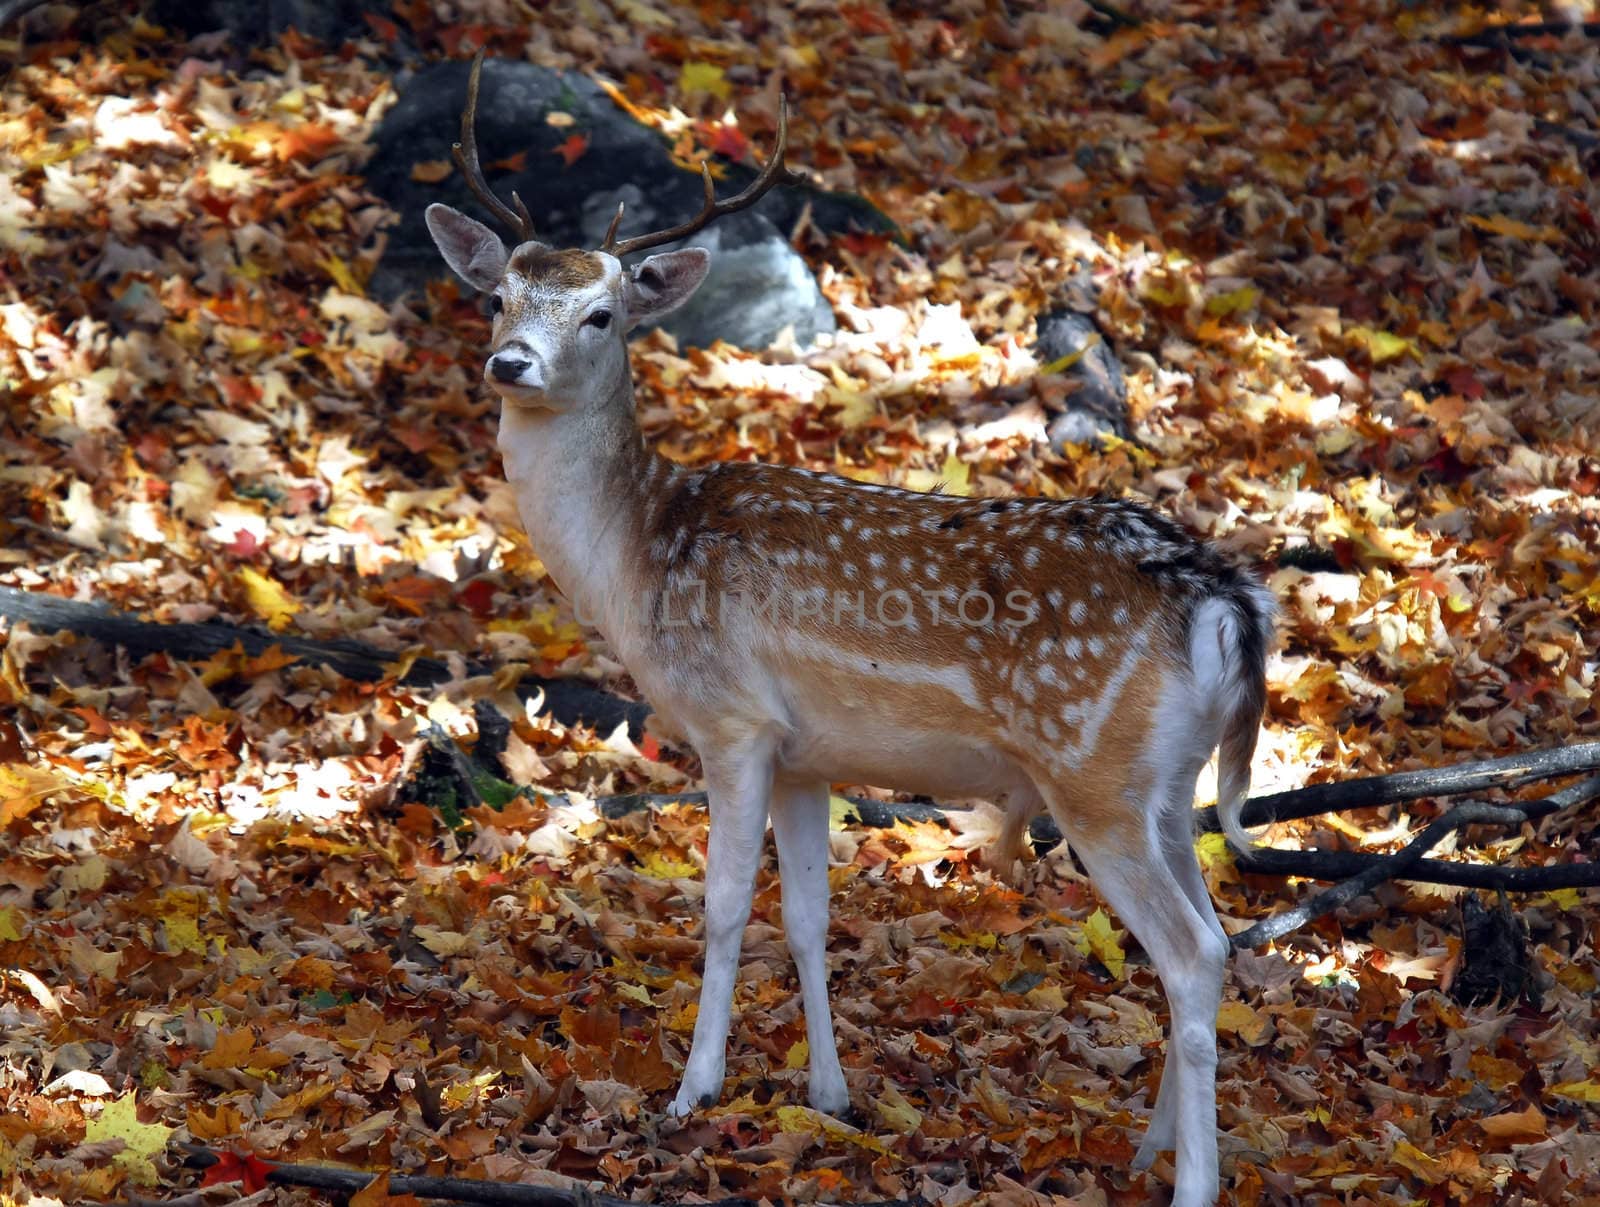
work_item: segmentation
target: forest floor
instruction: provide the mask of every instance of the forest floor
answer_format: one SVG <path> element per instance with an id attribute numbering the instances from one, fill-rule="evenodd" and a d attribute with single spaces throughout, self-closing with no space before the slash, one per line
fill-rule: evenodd
<path id="1" fill-rule="evenodd" d="M 805 1106 L 805 1039 L 770 852 L 759 879 L 722 1105 L 680 1122 L 665 1115 L 694 1024 L 705 814 L 686 806 L 604 821 L 594 798 L 693 785 L 693 760 L 658 743 L 558 724 L 510 692 L 520 673 L 587 674 L 626 694 L 626 673 L 559 598 L 520 531 L 494 448 L 497 405 L 478 381 L 487 321 L 467 291 L 447 283 L 388 307 L 364 293 L 391 215 L 362 185 L 367 140 L 396 93 L 384 52 L 401 35 L 435 58 L 490 51 L 606 78 L 674 139 L 683 159 L 770 145 L 778 77 L 792 100 L 790 164 L 882 206 L 908 238 L 799 236 L 843 332 L 812 352 L 679 351 L 658 334 L 634 345 L 641 416 L 651 441 L 682 463 L 753 458 L 974 495 L 1137 497 L 1262 567 L 1283 608 L 1256 791 L 1600 737 L 1600 132 L 1600 39 L 1541 35 L 1496 48 L 1449 41 L 1476 28 L 1453 5 L 1177 3 L 1126 26 L 1081 3 L 821 4 L 462 0 L 447 20 L 417 1 L 342 49 L 291 36 L 246 57 L 219 37 L 186 42 L 113 4 L 51 10 L 55 40 L 21 45 L 0 111 L 0 584 L 101 602 L 160 621 L 228 620 L 494 666 L 428 691 L 236 651 L 195 662 L 10 626 L 0 659 L 0 1203 L 73 1203 L 181 1193 L 195 1181 L 166 1147 L 181 1140 L 283 1160 L 591 1187 L 646 1201 L 720 1197 L 1140 1204 L 1172 1174 L 1128 1170 L 1163 1061 L 1161 985 L 1067 857 L 1035 860 L 1014 892 L 971 857 L 994 816 L 834 833 L 832 980 L 853 1117 L 837 1122 Z M 1539 989 L 1522 1000 L 1460 1005 L 1448 991 L 1462 958 L 1458 891 L 1397 885 L 1231 965 L 1219 1027 L 1224 1200 L 1240 1204 L 1600 1202 L 1600 926 L 1591 892 L 1518 897 Z M 1031 355 L 1034 320 L 1088 272 L 1098 324 L 1128 370 L 1133 439 L 1051 453 L 1040 433 L 1067 380 Z M 514 718 L 505 764 L 514 780 L 561 796 L 472 809 L 457 829 L 410 786 L 430 724 L 471 747 L 481 698 Z M 1452 858 L 1539 864 L 1593 857 L 1594 813 L 1464 836 Z M 1428 802 L 1270 828 L 1269 842 L 1386 852 L 1436 812 Z M 1315 884 L 1242 875 L 1216 842 L 1201 842 L 1207 877 L 1231 930 L 1303 899 Z"/>

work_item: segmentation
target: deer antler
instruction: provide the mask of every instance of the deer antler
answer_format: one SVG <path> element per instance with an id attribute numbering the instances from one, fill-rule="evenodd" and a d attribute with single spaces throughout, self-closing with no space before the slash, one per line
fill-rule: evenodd
<path id="1" fill-rule="evenodd" d="M 497 220 L 517 235 L 519 243 L 534 238 L 534 224 L 524 204 L 514 190 L 511 195 L 515 211 L 497 197 L 486 182 L 479 162 L 475 134 L 475 123 L 480 77 L 485 55 L 484 50 L 480 49 L 473 62 L 468 84 L 467 101 L 462 115 L 460 140 L 452 145 L 452 156 L 473 193 Z"/>
<path id="2" fill-rule="evenodd" d="M 783 160 L 786 148 L 787 132 L 786 102 L 780 97 L 776 147 L 756 179 L 744 191 L 724 201 L 717 201 L 710 169 L 706 163 L 702 162 L 702 176 L 705 193 L 704 207 L 696 217 L 676 227 L 620 240 L 616 240 L 616 233 L 622 219 L 624 206 L 620 203 L 599 250 L 620 258 L 630 253 L 681 239 L 700 230 L 716 218 L 752 205 L 781 180 L 793 180 L 796 174 L 785 170 Z"/>

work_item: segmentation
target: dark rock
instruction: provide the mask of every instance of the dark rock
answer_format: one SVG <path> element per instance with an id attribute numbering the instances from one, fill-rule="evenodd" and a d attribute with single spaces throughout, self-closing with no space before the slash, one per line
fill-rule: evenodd
<path id="1" fill-rule="evenodd" d="M 484 64 L 476 136 L 486 176 L 502 198 L 517 190 L 534 218 L 539 238 L 559 246 L 596 246 L 621 201 L 626 202 L 623 235 L 676 224 L 699 210 L 703 195 L 699 175 L 674 165 L 662 136 L 630 119 L 587 77 L 504 60 Z M 811 274 L 785 238 L 808 205 L 812 224 L 824 231 L 893 232 L 893 224 L 862 198 L 799 186 L 778 186 L 749 211 L 719 221 L 690 241 L 714 251 L 711 275 L 695 300 L 664 324 L 685 343 L 703 345 L 718 337 L 743 347 L 765 347 L 784 326 L 793 325 L 801 343 L 833 328 L 833 318 Z M 447 160 L 458 133 L 469 63 L 451 60 L 418 70 L 380 126 L 367 172 L 369 186 L 401 215 L 369 288 L 384 300 L 449 275 L 426 230 L 422 216 L 428 204 L 441 201 L 481 218 L 485 216 L 457 171 L 434 185 L 411 178 L 416 163 Z M 746 187 L 759 169 L 726 163 L 718 191 L 725 196 Z M 588 139 L 584 153 L 568 166 L 556 150 L 576 133 Z M 519 171 L 496 170 L 493 164 L 523 155 Z M 555 126 L 546 119 L 565 114 Z"/>
<path id="2" fill-rule="evenodd" d="M 1130 434 L 1126 385 L 1123 367 L 1089 315 L 1070 311 L 1056 311 L 1037 317 L 1038 335 L 1033 355 L 1042 367 L 1079 352 L 1081 356 L 1063 373 L 1076 386 L 1065 400 L 1066 411 L 1052 419 L 1047 428 L 1052 447 L 1059 451 L 1065 444 L 1093 444 L 1106 431 L 1126 440 Z"/>

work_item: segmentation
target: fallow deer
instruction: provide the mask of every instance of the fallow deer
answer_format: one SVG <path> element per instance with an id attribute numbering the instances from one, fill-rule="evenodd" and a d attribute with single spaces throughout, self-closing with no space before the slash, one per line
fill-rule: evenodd
<path id="1" fill-rule="evenodd" d="M 636 420 L 626 336 L 685 302 L 708 272 L 708 252 L 684 247 L 623 267 L 623 256 L 686 237 L 719 215 L 752 204 L 782 178 L 787 129 L 781 108 L 774 154 L 749 189 L 718 202 L 708 171 L 703 212 L 674 229 L 619 240 L 615 220 L 598 250 L 559 249 L 539 242 L 521 199 L 507 207 L 484 181 L 473 138 L 481 56 L 473 68 L 454 157 L 473 193 L 516 237 L 508 248 L 490 228 L 446 205 L 430 205 L 425 218 L 443 259 L 467 284 L 490 295 L 494 319 L 484 379 L 503 399 L 498 442 L 525 526 L 551 576 L 579 612 L 595 619 L 651 704 L 689 738 L 702 760 L 710 807 L 703 979 L 693 1041 L 672 1112 L 685 1115 L 720 1098 L 737 964 L 769 817 L 776 838 L 786 939 L 798 969 L 809 1042 L 809 1100 L 821 1112 L 842 1113 L 850 1101 L 831 1026 L 827 961 L 829 783 L 843 780 L 958 798 L 1005 799 L 1001 863 L 1015 855 L 1028 819 L 1047 807 L 1101 893 L 1147 951 L 1171 1002 L 1171 1050 L 1135 1168 L 1176 1148 L 1176 1204 L 1196 1207 L 1217 1197 L 1216 1023 L 1229 947 L 1192 849 L 1196 776 L 1220 744 L 1220 815 L 1233 842 L 1249 844 L 1239 821 L 1264 704 L 1264 664 L 1275 609 L 1269 592 L 1224 556 L 1142 505 L 1118 500 L 976 499 L 910 492 L 787 467 L 729 462 L 688 470 L 647 449 Z"/>

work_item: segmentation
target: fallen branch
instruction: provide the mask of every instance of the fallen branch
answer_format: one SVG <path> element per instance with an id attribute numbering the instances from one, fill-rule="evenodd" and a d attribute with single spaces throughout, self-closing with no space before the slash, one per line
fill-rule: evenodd
<path id="1" fill-rule="evenodd" d="M 1600 887 L 1600 863 L 1586 863 L 1521 866 L 1468 863 L 1422 858 L 1402 874 L 1387 877 L 1417 883 L 1522 893 L 1549 892 L 1561 889 Z M 1358 875 L 1373 867 L 1388 867 L 1394 855 L 1366 852 L 1259 848 L 1239 861 L 1240 869 L 1253 875 L 1292 876 L 1333 882 Z"/>
<path id="2" fill-rule="evenodd" d="M 276 646 L 301 661 L 327 667 L 348 678 L 371 682 L 392 674 L 400 654 L 348 639 L 314 640 L 224 622 L 186 623 L 150 622 L 112 610 L 109 606 L 65 599 L 40 592 L 0 586 L 0 617 L 48 632 L 63 630 L 141 655 L 160 653 L 190 661 L 204 660 L 237 645 L 253 658 Z M 544 710 L 563 724 L 583 723 L 607 733 L 625 721 L 633 738 L 641 737 L 649 706 L 621 698 L 579 679 L 527 676 L 516 687 L 525 699 L 544 693 Z M 453 678 L 449 664 L 439 658 L 417 657 L 397 679 L 407 686 L 434 687 Z M 467 674 L 488 675 L 492 668 L 468 662 Z"/>
<path id="3" fill-rule="evenodd" d="M 1589 38 L 1600 37 L 1600 22 L 1539 21 L 1497 25 L 1467 34 L 1444 35 L 1438 39 L 1440 43 L 1453 46 L 1500 47 L 1512 42 L 1538 37 L 1563 37 L 1577 32 Z"/>
<path id="4" fill-rule="evenodd" d="M 1383 882 L 1403 877 L 1431 850 L 1453 832 L 1473 824 L 1519 825 L 1527 818 L 1520 810 L 1476 802 L 1458 805 L 1430 824 L 1400 851 L 1334 887 L 1318 894 L 1296 906 L 1267 918 L 1231 938 L 1234 948 L 1254 947 L 1280 937 L 1370 892 Z"/>
<path id="5" fill-rule="evenodd" d="M 1249 827 L 1360 808 L 1402 803 L 1429 797 L 1459 795 L 1600 770 L 1600 741 L 1545 750 L 1529 751 L 1490 760 L 1329 782 L 1253 798 L 1246 803 L 1242 822 Z M 1214 805 L 1198 811 L 1197 823 L 1203 831 L 1221 831 Z"/>
<path id="6" fill-rule="evenodd" d="M 1234 948 L 1254 947 L 1280 937 L 1370 892 L 1386 881 L 1419 878 L 1418 870 L 1426 854 L 1452 833 L 1474 824 L 1516 826 L 1586 803 L 1600 796 L 1600 775 L 1534 801 L 1497 805 L 1478 802 L 1461 803 L 1428 825 L 1400 851 L 1391 855 L 1357 855 L 1363 866 L 1351 877 L 1294 907 L 1270 917 L 1231 937 Z M 1566 873 L 1566 877 L 1546 876 L 1547 881 L 1566 879 L 1568 884 L 1545 884 L 1540 887 L 1600 887 L 1600 864 L 1570 864 L 1553 868 L 1479 869 L 1502 872 L 1501 883 L 1486 886 L 1506 890 L 1518 887 L 1506 873 Z M 1278 852 L 1266 848 L 1239 853 L 1241 868 L 1253 872 L 1261 862 L 1271 866 L 1275 855 L 1344 854 L 1331 852 Z M 1442 864 L 1452 871 L 1474 865 Z"/>

